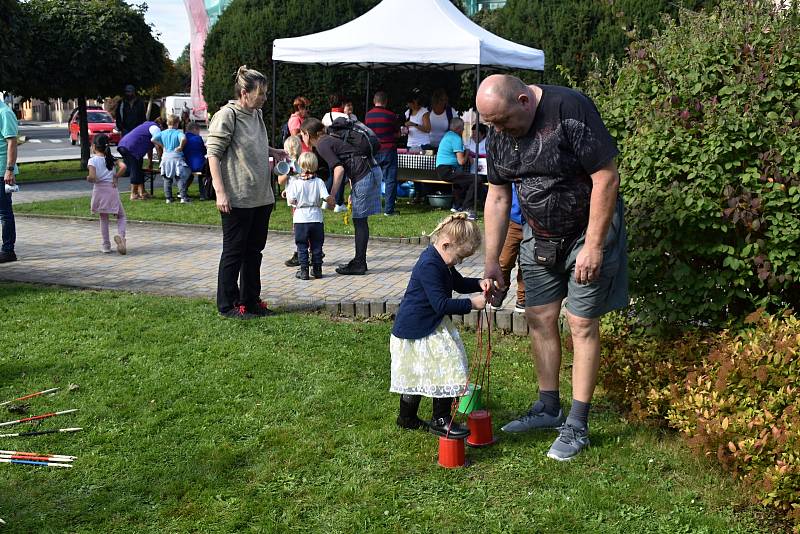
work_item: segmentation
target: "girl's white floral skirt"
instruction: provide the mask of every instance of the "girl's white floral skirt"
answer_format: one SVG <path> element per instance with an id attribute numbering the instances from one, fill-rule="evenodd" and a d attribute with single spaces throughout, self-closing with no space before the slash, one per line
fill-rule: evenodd
<path id="1" fill-rule="evenodd" d="M 468 361 L 465 349 L 459 333 L 449 318 L 445 317 L 434 332 L 421 339 L 402 339 L 391 335 L 390 340 L 391 366 L 391 382 L 390 391 L 402 394 L 412 394 L 437 398 L 462 396 L 466 391 L 466 384 L 468 376 Z"/>

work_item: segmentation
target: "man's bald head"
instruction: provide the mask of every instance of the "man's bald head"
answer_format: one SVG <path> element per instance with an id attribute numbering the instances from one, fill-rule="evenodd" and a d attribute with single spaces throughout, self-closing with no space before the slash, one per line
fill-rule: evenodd
<path id="1" fill-rule="evenodd" d="M 483 119 L 494 126 L 496 130 L 508 132 L 511 136 L 520 136 L 525 134 L 530 126 L 535 112 L 534 94 L 530 87 L 517 77 L 508 75 L 491 75 L 484 80 L 479 87 L 476 97 L 476 106 L 478 111 Z"/>
<path id="2" fill-rule="evenodd" d="M 482 97 L 486 99 L 497 100 L 507 105 L 514 104 L 520 95 L 529 93 L 529 88 L 523 81 L 514 76 L 497 74 L 489 76 L 480 84 L 476 100 Z"/>

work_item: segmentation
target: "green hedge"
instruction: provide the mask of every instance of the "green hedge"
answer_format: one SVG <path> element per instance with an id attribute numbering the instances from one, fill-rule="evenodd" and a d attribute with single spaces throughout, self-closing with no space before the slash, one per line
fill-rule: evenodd
<path id="1" fill-rule="evenodd" d="M 627 203 L 632 290 L 637 316 L 654 324 L 724 324 L 762 305 L 773 311 L 800 305 L 800 135 L 800 17 L 796 2 L 790 10 L 776 11 L 772 0 L 726 0 L 719 9 L 702 14 L 683 11 L 679 23 L 668 22 L 665 30 L 649 40 L 633 43 L 619 70 L 613 64 L 607 72 L 597 72 L 585 83 L 621 149 L 619 161 L 623 195 Z"/>

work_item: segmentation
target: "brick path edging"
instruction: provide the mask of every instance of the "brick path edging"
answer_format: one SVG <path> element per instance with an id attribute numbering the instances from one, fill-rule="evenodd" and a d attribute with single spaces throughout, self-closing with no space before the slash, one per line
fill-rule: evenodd
<path id="1" fill-rule="evenodd" d="M 269 303 L 270 307 L 274 307 L 289 311 L 324 311 L 333 316 L 337 316 L 362 319 L 377 318 L 385 319 L 394 317 L 399 307 L 400 302 L 396 300 L 327 300 L 323 302 L 316 301 L 300 302 L 285 302 L 277 301 Z M 488 311 L 494 328 L 513 335 L 528 336 L 528 325 L 524 314 L 516 311 L 501 309 L 492 309 Z M 476 329 L 479 314 L 478 310 L 472 310 L 468 315 L 454 315 L 450 317 L 454 324 L 465 326 L 472 329 Z"/>

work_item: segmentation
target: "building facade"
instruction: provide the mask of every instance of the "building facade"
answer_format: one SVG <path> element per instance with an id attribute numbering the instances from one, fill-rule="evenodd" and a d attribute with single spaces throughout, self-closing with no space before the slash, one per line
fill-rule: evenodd
<path id="1" fill-rule="evenodd" d="M 500 1 L 484 0 L 465 0 L 464 5 L 467 15 L 471 17 L 472 16 L 479 11 L 486 9 L 495 9 L 503 7 L 506 3 L 505 0 Z"/>

